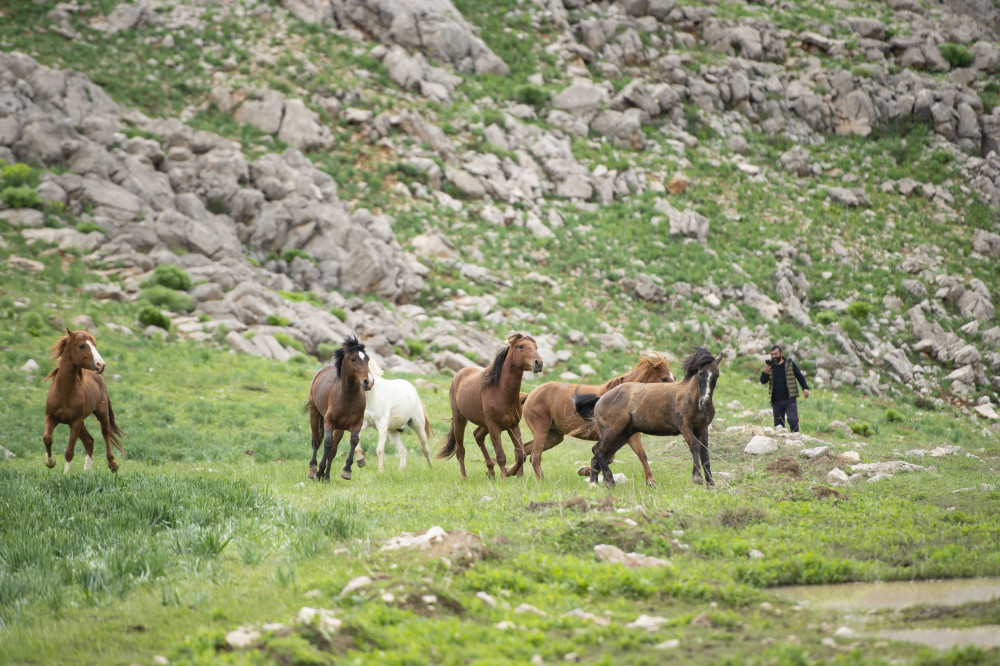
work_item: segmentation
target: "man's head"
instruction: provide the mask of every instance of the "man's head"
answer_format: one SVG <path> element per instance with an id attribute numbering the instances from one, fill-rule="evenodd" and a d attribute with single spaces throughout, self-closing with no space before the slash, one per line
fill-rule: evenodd
<path id="1" fill-rule="evenodd" d="M 775 344 L 770 347 L 770 355 L 772 363 L 776 363 L 780 361 L 782 357 L 782 350 L 780 346 Z"/>

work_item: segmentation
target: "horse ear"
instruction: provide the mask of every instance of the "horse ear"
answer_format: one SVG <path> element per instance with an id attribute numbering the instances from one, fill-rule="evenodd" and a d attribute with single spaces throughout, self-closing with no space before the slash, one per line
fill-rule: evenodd
<path id="1" fill-rule="evenodd" d="M 723 350 L 718 356 L 716 359 L 716 364 L 720 364 L 723 359 L 725 355 L 725 350 Z"/>

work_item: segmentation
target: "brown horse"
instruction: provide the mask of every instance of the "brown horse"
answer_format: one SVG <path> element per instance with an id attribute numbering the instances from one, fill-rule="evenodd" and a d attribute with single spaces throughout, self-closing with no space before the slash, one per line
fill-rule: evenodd
<path id="1" fill-rule="evenodd" d="M 633 369 L 600 385 L 583 385 L 561 382 L 546 382 L 532 390 L 523 401 L 523 418 L 532 434 L 533 440 L 525 445 L 526 452 L 530 452 L 532 466 L 537 479 L 542 479 L 541 464 L 541 453 L 561 443 L 566 435 L 572 432 L 574 437 L 585 440 L 596 441 L 600 436 L 595 424 L 588 424 L 576 411 L 573 401 L 574 393 L 603 395 L 613 388 L 625 382 L 656 383 L 674 382 L 675 378 L 668 366 L 666 359 L 657 354 L 653 357 L 642 356 Z M 642 464 L 647 485 L 656 486 L 641 440 L 641 433 L 636 433 L 628 439 L 630 445 Z M 581 475 L 590 476 L 589 466 L 580 470 Z M 515 464 L 510 473 L 518 472 L 521 464 Z"/>
<path id="2" fill-rule="evenodd" d="M 82 439 L 86 452 L 84 470 L 91 470 L 94 439 L 84 425 L 84 420 L 92 414 L 98 419 L 106 445 L 108 465 L 112 472 L 118 471 L 118 465 L 112 452 L 112 446 L 125 453 L 120 440 L 126 434 L 117 426 L 109 397 L 101 374 L 107 366 L 97 349 L 94 337 L 86 330 L 73 332 L 67 329 L 66 334 L 51 347 L 52 360 L 59 360 L 59 365 L 45 377 L 51 381 L 46 400 L 43 441 L 46 448 L 46 465 L 51 468 L 56 464 L 51 452 L 53 429 L 60 424 L 67 424 L 70 428 L 69 440 L 65 453 L 65 463 L 64 474 L 68 472 L 73 457 L 77 438 Z"/>
<path id="3" fill-rule="evenodd" d="M 701 470 L 704 469 L 704 481 L 710 486 L 715 485 L 710 468 L 708 444 L 708 428 L 715 414 L 712 398 L 719 375 L 719 363 L 723 356 L 715 357 L 704 347 L 694 348 L 683 364 L 685 376 L 681 382 L 668 384 L 649 384 L 627 383 L 610 390 L 603 397 L 592 394 L 580 394 L 573 399 L 578 413 L 586 419 L 595 420 L 602 435 L 592 449 L 594 456 L 591 463 L 591 482 L 596 484 L 598 471 L 602 472 L 605 485 L 613 489 L 614 480 L 607 463 L 633 434 L 640 433 L 663 436 L 680 434 L 688 444 L 694 460 L 692 479 L 695 484 L 703 483 Z"/>
<path id="4" fill-rule="evenodd" d="M 457 454 L 462 480 L 466 479 L 464 436 L 466 424 L 470 421 L 478 426 L 472 434 L 483 453 L 489 475 L 494 476 L 494 461 L 486 450 L 485 435 L 489 433 L 496 455 L 502 479 L 508 475 L 501 439 L 502 432 L 506 431 L 514 443 L 517 468 L 522 465 L 525 457 L 519 423 L 521 416 L 520 387 L 524 371 L 541 372 L 543 365 L 535 340 L 528 335 L 517 333 L 510 336 L 489 367 L 485 369 L 466 367 L 456 373 L 450 386 L 451 425 L 444 444 L 437 454 L 436 458 L 445 459 Z"/>
<path id="5" fill-rule="evenodd" d="M 311 384 L 308 401 L 302 410 L 302 414 L 309 413 L 312 436 L 312 454 L 308 476 L 312 479 L 329 481 L 330 469 L 340 441 L 345 431 L 350 432 L 350 447 L 346 463 L 341 474 L 343 479 L 350 480 L 354 457 L 363 423 L 366 404 L 365 392 L 371 389 L 374 383 L 374 377 L 369 375 L 369 358 L 365 352 L 365 347 L 354 335 L 348 335 L 334 354 L 334 363 L 316 372 Z M 321 434 L 325 434 L 324 441 L 324 454 L 318 468 L 316 460 Z"/>

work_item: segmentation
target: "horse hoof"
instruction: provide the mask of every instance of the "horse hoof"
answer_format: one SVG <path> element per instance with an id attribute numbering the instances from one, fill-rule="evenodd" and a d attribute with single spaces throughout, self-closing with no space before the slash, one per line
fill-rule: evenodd
<path id="1" fill-rule="evenodd" d="M 606 478 L 608 479 L 604 479 L 604 485 L 609 489 L 614 489 L 615 485 L 613 478 Z"/>
<path id="2" fill-rule="evenodd" d="M 307 475 L 307 478 L 315 480 L 317 475 L 316 473 L 316 469 L 314 468 L 310 468 Z"/>
<path id="3" fill-rule="evenodd" d="M 341 474 L 342 479 L 347 480 L 351 480 L 351 472 L 348 470 L 343 470 Z"/>
<path id="4" fill-rule="evenodd" d="M 109 468 L 112 473 L 116 473 L 118 471 L 119 467 L 117 463 L 118 462 L 112 461 L 110 462 L 109 463 Z"/>
<path id="5" fill-rule="evenodd" d="M 702 477 L 699 475 L 695 475 L 692 479 L 693 483 L 697 484 L 698 485 L 703 485 L 704 482 Z"/>
<path id="6" fill-rule="evenodd" d="M 358 460 L 357 459 L 356 463 L 359 468 L 362 468 L 366 466 L 366 459 L 363 458 Z"/>
<path id="7" fill-rule="evenodd" d="M 49 468 L 54 468 L 56 463 L 54 458 L 47 458 L 45 461 L 45 465 Z"/>
<path id="8" fill-rule="evenodd" d="M 585 477 L 591 475 L 591 467 L 588 465 L 580 467 L 577 471 L 578 475 Z"/>
<path id="9" fill-rule="evenodd" d="M 652 479 L 648 479 L 646 482 L 646 485 L 651 488 L 656 488 L 657 486 L 656 482 Z"/>

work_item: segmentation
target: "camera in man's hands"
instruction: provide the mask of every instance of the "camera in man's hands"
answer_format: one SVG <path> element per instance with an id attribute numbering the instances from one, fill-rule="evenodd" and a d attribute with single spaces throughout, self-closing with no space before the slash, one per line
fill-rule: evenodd
<path id="1" fill-rule="evenodd" d="M 771 366 L 772 365 L 772 361 L 771 359 L 767 359 L 766 358 L 765 363 L 767 366 Z"/>

